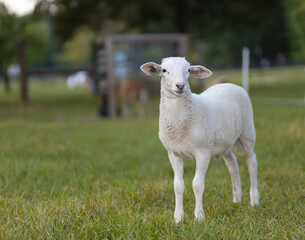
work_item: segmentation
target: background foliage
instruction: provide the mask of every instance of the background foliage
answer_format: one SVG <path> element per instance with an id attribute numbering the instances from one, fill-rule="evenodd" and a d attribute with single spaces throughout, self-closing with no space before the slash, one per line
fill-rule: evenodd
<path id="1" fill-rule="evenodd" d="M 239 66 L 241 58 L 241 48 L 247 46 L 251 49 L 252 66 L 259 66 L 262 58 L 268 59 L 272 65 L 279 65 L 289 63 L 300 63 L 305 61 L 305 4 L 303 0 L 272 0 L 268 1 L 260 0 L 245 1 L 241 0 L 232 1 L 224 0 L 219 1 L 209 0 L 202 1 L 186 0 L 157 0 L 153 1 L 143 0 L 124 1 L 120 0 L 38 0 L 34 13 L 29 15 L 20 17 L 9 12 L 3 3 L 0 4 L 0 24 L 1 28 L 0 41 L 1 58 L 0 63 L 0 72 L 4 77 L 8 65 L 16 61 L 16 45 L 20 39 L 26 39 L 28 45 L 27 54 L 30 66 L 78 65 L 90 63 L 91 45 L 95 37 L 118 33 L 154 33 L 177 32 L 190 34 L 193 40 L 198 40 L 204 43 L 204 54 L 210 65 L 217 66 Z M 282 62 L 279 57 L 284 57 L 286 61 Z"/>
<path id="2" fill-rule="evenodd" d="M 172 32 L 189 33 L 194 39 L 198 39 L 204 42 L 206 46 L 205 51 L 208 59 L 213 57 L 222 64 L 233 65 L 240 62 L 240 54 L 242 47 L 247 46 L 255 53 L 255 49 L 262 49 L 252 58 L 268 58 L 274 66 L 279 63 L 277 58 L 279 54 L 284 54 L 290 61 L 305 60 L 304 45 L 305 23 L 304 19 L 305 13 L 304 1 L 300 0 L 285 1 L 279 0 L 263 1 L 265 0 L 247 1 L 239 0 L 233 1 L 223 0 L 219 1 L 207 0 L 203 1 L 183 0 L 158 0 L 154 1 L 142 0 L 123 1 L 117 0 L 99 0 L 83 1 L 75 0 L 71 1 L 65 0 L 41 0 L 37 6 L 36 12 L 48 12 L 54 21 L 55 25 L 55 31 L 62 41 L 72 38 L 79 27 L 84 25 L 98 32 L 102 32 L 107 22 L 112 21 L 123 23 L 124 27 L 120 28 L 120 32 L 128 33 L 132 32 L 149 33 Z M 55 12 L 51 13 L 52 5 Z"/>

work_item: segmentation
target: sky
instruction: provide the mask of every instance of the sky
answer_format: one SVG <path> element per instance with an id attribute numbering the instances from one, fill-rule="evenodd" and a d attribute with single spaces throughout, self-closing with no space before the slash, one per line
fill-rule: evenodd
<path id="1" fill-rule="evenodd" d="M 36 1 L 37 0 L 0 0 L 0 2 L 5 3 L 5 4 L 8 8 L 10 12 L 13 12 L 20 16 L 24 15 L 33 11 Z"/>

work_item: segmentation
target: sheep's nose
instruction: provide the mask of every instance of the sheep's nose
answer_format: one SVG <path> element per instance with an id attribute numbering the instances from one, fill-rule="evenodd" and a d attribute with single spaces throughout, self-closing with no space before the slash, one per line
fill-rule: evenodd
<path id="1" fill-rule="evenodd" d="M 181 90 L 183 89 L 185 85 L 183 84 L 176 84 L 176 87 Z"/>

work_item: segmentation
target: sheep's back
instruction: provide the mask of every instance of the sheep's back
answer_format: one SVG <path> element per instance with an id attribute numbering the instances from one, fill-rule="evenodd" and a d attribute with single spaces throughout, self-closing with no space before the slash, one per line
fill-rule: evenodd
<path id="1" fill-rule="evenodd" d="M 246 91 L 241 87 L 234 84 L 228 83 L 224 83 L 222 84 L 218 84 L 211 87 L 205 91 L 201 94 L 199 96 L 205 100 L 210 106 L 214 106 L 214 110 L 217 110 L 218 106 L 220 107 L 227 108 L 231 108 L 234 106 L 238 108 L 242 111 L 247 110 L 245 114 L 248 114 L 248 110 L 250 109 L 252 113 L 252 106 L 248 95 Z"/>
<path id="2" fill-rule="evenodd" d="M 228 83 L 224 83 L 213 86 L 198 96 L 201 98 L 209 105 L 212 110 L 214 114 L 213 128 L 216 134 L 215 139 L 215 149 L 218 148 L 220 152 L 226 148 L 230 149 L 235 143 L 241 134 L 243 132 L 250 127 L 252 132 L 253 120 L 253 116 L 251 103 L 248 95 L 244 89 L 236 85 Z"/>

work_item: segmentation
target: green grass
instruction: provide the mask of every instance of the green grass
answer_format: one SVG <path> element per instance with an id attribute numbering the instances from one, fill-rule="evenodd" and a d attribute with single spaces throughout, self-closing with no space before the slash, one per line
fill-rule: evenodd
<path id="1" fill-rule="evenodd" d="M 80 89 L 71 91 L 67 90 L 61 81 L 45 83 L 31 82 L 31 102 L 24 106 L 17 101 L 18 93 L 15 85 L 11 94 L 0 93 L 0 239 L 303 239 L 305 230 L 305 181 L 305 157 L 304 105 L 269 100 L 262 97 L 303 99 L 305 91 L 305 75 L 302 68 L 285 69 L 285 79 L 273 80 L 278 76 L 284 75 L 278 70 L 273 70 L 263 73 L 270 78 L 263 83 L 259 80 L 262 73 L 255 71 L 251 73 L 254 80 L 250 88 L 253 102 L 257 135 L 256 151 L 258 160 L 258 175 L 261 203 L 259 207 L 252 209 L 249 203 L 249 179 L 244 157 L 238 157 L 244 197 L 240 204 L 232 204 L 231 182 L 228 171 L 222 159 L 212 159 L 206 178 L 206 188 L 203 200 L 206 220 L 200 223 L 194 220 L 194 199 L 191 184 L 194 173 L 195 162 L 190 160 L 185 163 L 185 180 L 186 188 L 184 196 L 185 212 L 185 221 L 177 226 L 173 221 L 174 195 L 172 184 L 173 174 L 166 153 L 158 138 L 158 113 L 154 111 L 154 116 L 145 119 L 113 120 L 97 118 L 98 100 L 87 96 L 84 90 Z M 219 72 L 215 71 L 215 75 L 226 75 L 238 81 L 239 72 L 234 71 Z"/>

